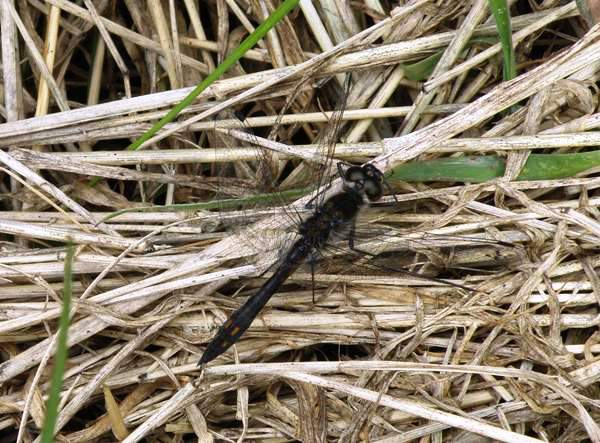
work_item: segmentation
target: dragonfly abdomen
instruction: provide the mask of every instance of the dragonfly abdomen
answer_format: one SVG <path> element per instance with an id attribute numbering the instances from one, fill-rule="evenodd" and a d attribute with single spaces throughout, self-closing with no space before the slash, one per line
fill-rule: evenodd
<path id="1" fill-rule="evenodd" d="M 313 246 L 308 238 L 303 237 L 294 244 L 273 274 L 263 285 L 255 295 L 251 297 L 239 308 L 230 317 L 219 329 L 215 336 L 208 345 L 199 362 L 199 365 L 209 362 L 223 353 L 236 342 L 249 327 L 255 318 L 273 295 L 306 258 L 313 248 Z"/>

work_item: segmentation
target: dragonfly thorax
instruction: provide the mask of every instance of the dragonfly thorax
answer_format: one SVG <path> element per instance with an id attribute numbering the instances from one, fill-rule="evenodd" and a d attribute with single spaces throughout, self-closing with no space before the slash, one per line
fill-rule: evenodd
<path id="1" fill-rule="evenodd" d="M 303 222 L 299 228 L 299 233 L 312 248 L 319 248 L 327 242 L 333 232 L 342 231 L 346 230 L 354 220 L 360 209 L 365 203 L 362 192 L 358 192 L 353 189 L 347 189 L 342 192 L 332 195 L 325 201 L 321 207 L 317 208 L 314 214 Z"/>
<path id="2" fill-rule="evenodd" d="M 315 210 L 314 214 L 300 225 L 299 233 L 311 247 L 318 248 L 327 242 L 331 233 L 346 230 L 354 221 L 361 207 L 365 205 L 365 199 L 372 201 L 378 200 L 382 195 L 383 174 L 375 167 L 369 164 L 362 166 L 350 166 L 344 171 L 341 164 L 337 164 L 343 180 L 343 191 L 327 198 L 320 207 Z"/>

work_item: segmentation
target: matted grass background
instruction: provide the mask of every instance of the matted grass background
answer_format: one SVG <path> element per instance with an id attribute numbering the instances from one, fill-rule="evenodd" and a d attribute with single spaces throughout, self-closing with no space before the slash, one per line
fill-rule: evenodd
<path id="1" fill-rule="evenodd" d="M 600 64 L 600 32 L 581 18 L 575 2 L 509 2 L 518 77 L 504 81 L 502 51 L 488 1 L 304 2 L 249 52 L 148 146 L 134 153 L 125 149 L 211 72 L 277 4 L 254 1 L 33 1 L 1 2 L 3 69 L 0 136 L 2 171 L 0 286 L 0 442 L 38 441 L 46 415 L 56 332 L 63 303 L 63 272 L 67 241 L 75 243 L 69 345 L 57 421 L 57 441 L 281 441 L 481 441 L 536 442 L 600 441 L 598 404 L 599 224 L 595 145 L 600 145 L 597 86 Z M 360 227 L 372 236 L 365 246 L 384 251 L 385 268 L 334 258 L 313 276 L 304 268 L 284 285 L 235 348 L 200 372 L 195 364 L 218 325 L 264 282 L 294 211 L 302 213 L 307 197 L 286 207 L 224 207 L 213 211 L 170 206 L 159 211 L 131 211 L 149 206 L 208 202 L 214 199 L 243 199 L 277 180 L 280 189 L 295 191 L 313 184 L 315 164 L 299 160 L 322 149 L 348 73 L 351 84 L 334 158 L 352 163 L 370 160 L 394 177 L 383 203 L 363 211 Z M 388 270 L 392 267 L 477 289 L 468 291 Z M 269 158 L 269 172 L 255 166 L 263 156 L 256 142 L 280 151 Z M 424 176 L 401 163 L 416 158 L 429 174 Z"/>

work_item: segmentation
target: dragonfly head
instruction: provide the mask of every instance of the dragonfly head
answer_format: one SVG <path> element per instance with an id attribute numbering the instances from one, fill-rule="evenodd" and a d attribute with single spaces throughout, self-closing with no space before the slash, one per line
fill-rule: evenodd
<path id="1" fill-rule="evenodd" d="M 383 193 L 383 173 L 370 163 L 363 166 L 350 166 L 343 173 L 340 166 L 340 172 L 344 180 L 344 187 L 365 195 L 371 201 L 375 201 L 380 199 Z"/>

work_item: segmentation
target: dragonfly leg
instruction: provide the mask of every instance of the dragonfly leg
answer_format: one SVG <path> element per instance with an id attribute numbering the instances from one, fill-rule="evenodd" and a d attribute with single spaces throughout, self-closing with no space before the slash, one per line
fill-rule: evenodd
<path id="1" fill-rule="evenodd" d="M 478 289 L 455 283 L 444 279 L 433 277 L 426 277 L 400 268 L 396 268 L 378 264 L 374 266 L 383 270 L 400 273 L 421 279 L 430 281 L 453 287 L 462 289 L 472 293 L 481 292 Z M 355 227 L 355 223 L 353 223 L 350 232 L 348 244 L 350 250 L 363 255 L 372 259 L 377 257 L 376 255 L 364 250 L 357 248 L 354 243 Z"/>
<path id="2" fill-rule="evenodd" d="M 394 200 L 398 205 L 399 203 L 399 202 L 394 192 L 388 181 L 383 176 L 382 182 L 384 186 L 391 194 Z"/>
<path id="3" fill-rule="evenodd" d="M 348 245 L 351 250 L 359 252 L 355 249 L 355 242 L 354 244 L 355 239 L 356 229 L 356 221 L 352 220 L 350 229 L 348 237 Z"/>
<path id="4" fill-rule="evenodd" d="M 313 256 L 311 254 L 310 261 L 311 276 L 312 290 L 312 300 L 313 306 L 315 303 L 315 280 L 314 276 L 315 272 L 315 261 Z"/>

